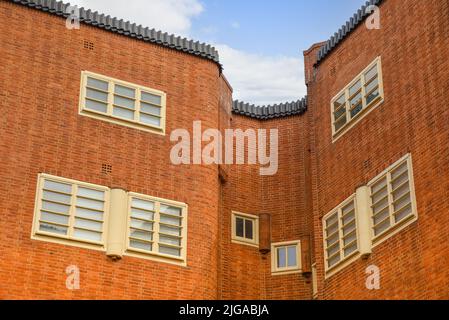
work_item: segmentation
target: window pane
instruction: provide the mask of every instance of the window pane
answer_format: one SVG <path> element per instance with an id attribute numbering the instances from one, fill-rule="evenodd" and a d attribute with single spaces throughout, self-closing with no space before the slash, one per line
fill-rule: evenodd
<path id="1" fill-rule="evenodd" d="M 140 121 L 143 123 L 159 127 L 161 126 L 161 120 L 159 117 L 148 115 L 141 113 L 140 114 Z"/>
<path id="2" fill-rule="evenodd" d="M 370 94 L 369 95 L 366 100 L 367 100 L 366 104 L 368 105 L 369 104 L 376 99 L 379 95 L 379 91 L 377 90 L 374 91 Z"/>
<path id="3" fill-rule="evenodd" d="M 131 210 L 131 216 L 135 218 L 146 220 L 153 220 L 154 218 L 154 213 L 152 212 L 142 210 L 133 208 Z"/>
<path id="4" fill-rule="evenodd" d="M 369 83 L 366 85 L 366 89 L 365 90 L 366 94 L 368 94 L 375 90 L 378 86 L 378 79 L 376 79 L 378 78 L 374 79 Z"/>
<path id="5" fill-rule="evenodd" d="M 153 223 L 147 222 L 141 220 L 131 219 L 131 227 L 148 231 L 152 231 L 153 229 Z M 161 229 L 162 231 L 162 226 Z"/>
<path id="6" fill-rule="evenodd" d="M 237 217 L 236 220 L 236 236 L 239 237 L 243 238 L 244 236 L 244 220 L 241 218 Z"/>
<path id="7" fill-rule="evenodd" d="M 161 105 L 161 97 L 156 95 L 141 91 L 141 100 L 147 102 L 154 104 Z"/>
<path id="8" fill-rule="evenodd" d="M 75 229 L 74 232 L 74 236 L 75 238 L 84 240 L 100 242 L 101 240 L 101 233 L 90 231 L 78 229 Z"/>
<path id="9" fill-rule="evenodd" d="M 181 236 L 181 229 L 176 227 L 172 227 L 163 225 L 160 225 L 160 232 L 166 234 L 178 236 Z"/>
<path id="10" fill-rule="evenodd" d="M 354 244 L 348 247 L 344 250 L 344 255 L 345 257 L 349 256 L 349 255 L 357 250 L 357 245 L 355 242 Z"/>
<path id="11" fill-rule="evenodd" d="M 48 190 L 55 191 L 63 193 L 71 194 L 72 186 L 70 185 L 52 181 L 48 180 L 45 180 L 44 187 L 44 189 Z"/>
<path id="12" fill-rule="evenodd" d="M 179 257 L 181 255 L 180 251 L 181 253 L 180 249 L 173 248 L 169 247 L 167 247 L 160 245 L 159 247 L 159 251 L 160 253 L 170 255 Z"/>
<path id="13" fill-rule="evenodd" d="M 152 244 L 147 242 L 142 242 L 134 240 L 130 240 L 130 247 L 142 250 L 148 251 L 152 251 Z"/>
<path id="14" fill-rule="evenodd" d="M 107 104 L 102 103 L 95 101 L 91 101 L 93 100 L 86 99 L 85 106 L 88 109 L 104 113 L 107 113 Z"/>
<path id="15" fill-rule="evenodd" d="M 142 209 L 150 211 L 154 211 L 154 202 L 133 198 L 132 203 L 132 207 L 140 209 Z"/>
<path id="16" fill-rule="evenodd" d="M 134 240 L 130 240 L 130 247 L 142 250 L 148 251 L 152 251 L 152 244 L 147 242 L 143 242 Z"/>
<path id="17" fill-rule="evenodd" d="M 49 211 L 59 213 L 68 214 L 71 206 L 59 204 L 53 203 L 52 202 L 42 201 L 42 209 L 46 211 Z"/>
<path id="18" fill-rule="evenodd" d="M 176 217 L 170 216 L 171 215 L 160 214 L 160 219 L 161 223 L 169 224 L 170 225 L 181 226 L 181 219 Z"/>
<path id="19" fill-rule="evenodd" d="M 88 77 L 87 82 L 87 86 L 90 87 L 98 89 L 105 91 L 108 91 L 108 82 L 103 81 L 95 79 Z"/>
<path id="20" fill-rule="evenodd" d="M 386 221 L 380 224 L 376 227 L 374 228 L 375 232 L 375 235 L 378 235 L 389 228 L 390 226 L 390 221 L 388 218 Z"/>
<path id="21" fill-rule="evenodd" d="M 79 228 L 91 230 L 96 231 L 102 232 L 103 225 L 101 222 L 97 222 L 88 220 L 80 219 L 77 218 L 75 222 L 75 226 Z"/>
<path id="22" fill-rule="evenodd" d="M 253 221 L 251 220 L 245 220 L 245 238 L 248 239 L 253 239 Z"/>
<path id="23" fill-rule="evenodd" d="M 108 94 L 103 92 L 91 89 L 88 88 L 86 91 L 86 95 L 89 99 L 90 98 L 97 100 L 100 100 L 106 103 L 107 103 L 108 99 Z"/>
<path id="24" fill-rule="evenodd" d="M 377 63 L 376 65 L 372 67 L 369 71 L 365 73 L 365 83 L 372 79 L 373 77 L 377 76 Z"/>
<path id="25" fill-rule="evenodd" d="M 71 201 L 71 196 L 53 192 L 49 191 L 44 191 L 43 194 L 43 199 L 46 200 L 58 202 L 69 205 Z"/>
<path id="26" fill-rule="evenodd" d="M 115 115 L 115 116 L 129 120 L 133 120 L 134 118 L 134 111 L 117 107 L 114 107 L 113 111 L 113 115 Z"/>
<path id="27" fill-rule="evenodd" d="M 161 204 L 160 207 L 160 212 L 166 214 L 178 216 L 181 216 L 182 213 L 182 209 L 177 207 L 169 206 Z"/>
<path id="28" fill-rule="evenodd" d="M 119 85 L 115 85 L 115 93 L 123 96 L 131 98 L 135 98 L 135 89 L 130 88 Z"/>
<path id="29" fill-rule="evenodd" d="M 125 108 L 134 110 L 135 108 L 135 101 L 130 99 L 117 96 L 114 96 L 114 104 L 118 106 L 125 107 Z"/>
<path id="30" fill-rule="evenodd" d="M 277 267 L 280 268 L 285 268 L 286 266 L 286 259 L 287 261 L 286 252 L 286 248 L 284 247 L 280 248 L 277 248 Z"/>
<path id="31" fill-rule="evenodd" d="M 161 107 L 159 107 L 148 104 L 142 102 L 141 105 L 141 111 L 147 113 L 155 115 L 161 116 Z"/>
<path id="32" fill-rule="evenodd" d="M 389 207 L 386 207 L 386 208 L 379 212 L 375 212 L 374 221 L 374 225 L 377 225 L 386 219 L 389 215 Z"/>
<path id="33" fill-rule="evenodd" d="M 48 222 L 52 222 L 58 224 L 68 225 L 69 219 L 69 217 L 68 216 L 58 215 L 42 211 L 40 220 L 43 221 Z"/>
<path id="34" fill-rule="evenodd" d="M 104 208 L 104 202 L 100 201 L 83 198 L 78 197 L 77 200 L 77 206 L 80 207 L 96 210 L 102 211 Z"/>
<path id="35" fill-rule="evenodd" d="M 397 223 L 401 221 L 407 217 L 412 214 L 412 207 L 411 203 L 403 209 L 396 215 L 395 216 L 395 222 Z"/>
<path id="36" fill-rule="evenodd" d="M 351 87 L 350 86 L 349 92 L 349 96 L 351 97 L 359 91 L 361 90 L 361 82 L 360 80 L 356 83 Z"/>
<path id="37" fill-rule="evenodd" d="M 96 211 L 83 208 L 76 208 L 76 217 L 84 218 L 93 220 L 102 221 L 103 221 L 103 212 Z"/>
<path id="38" fill-rule="evenodd" d="M 328 266 L 329 268 L 332 267 L 337 264 L 340 260 L 340 256 L 338 255 L 334 257 L 329 260 L 328 261 Z"/>
<path id="39" fill-rule="evenodd" d="M 287 253 L 288 259 L 288 267 L 293 267 L 297 266 L 297 247 L 295 246 L 290 246 L 292 247 L 288 247 L 288 255 Z"/>
<path id="40" fill-rule="evenodd" d="M 143 240 L 151 241 L 153 238 L 153 234 L 152 232 L 148 232 L 132 229 L 130 231 L 130 236 L 133 238 L 135 238 Z"/>
<path id="41" fill-rule="evenodd" d="M 82 187 L 78 187 L 77 195 L 80 196 L 93 199 L 100 200 L 104 200 L 104 191 L 100 191 L 91 189 L 89 189 Z"/>
<path id="42" fill-rule="evenodd" d="M 67 235 L 67 231 L 68 229 L 67 227 L 63 227 L 41 222 L 40 225 L 40 230 L 46 232 L 62 235 Z"/>
<path id="43" fill-rule="evenodd" d="M 182 245 L 181 244 L 181 240 L 178 238 L 171 237 L 163 235 L 159 235 L 159 242 L 161 243 L 173 245 L 178 246 Z"/>

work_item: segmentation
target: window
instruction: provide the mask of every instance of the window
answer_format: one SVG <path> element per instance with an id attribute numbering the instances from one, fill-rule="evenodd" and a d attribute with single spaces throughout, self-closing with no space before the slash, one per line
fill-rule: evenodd
<path id="1" fill-rule="evenodd" d="M 33 237 L 42 237 L 67 240 L 92 244 L 104 247 L 105 243 L 105 228 L 107 221 L 109 194 L 108 188 L 44 174 L 40 174 L 38 180 L 38 185 L 35 215 L 35 220 L 33 226 Z"/>
<path id="2" fill-rule="evenodd" d="M 332 99 L 331 105 L 332 121 L 332 128 L 334 139 L 347 129 L 365 114 L 366 114 L 365 110 L 372 109 L 383 101 L 383 91 L 381 61 L 380 57 L 379 57 L 372 63 L 343 90 L 338 95 Z"/>
<path id="3" fill-rule="evenodd" d="M 356 210 L 355 195 L 354 195 L 333 210 L 323 218 L 324 242 L 326 271 L 330 270 L 334 268 L 351 257 L 358 253 L 358 236 Z"/>
<path id="4" fill-rule="evenodd" d="M 258 246 L 259 242 L 259 217 L 257 216 L 234 212 L 232 215 L 232 241 L 236 243 Z"/>
<path id="5" fill-rule="evenodd" d="M 283 274 L 296 273 L 301 272 L 301 268 L 300 241 L 291 241 L 293 242 L 276 243 L 272 244 L 272 248 L 271 252 L 272 256 L 272 274 Z"/>
<path id="6" fill-rule="evenodd" d="M 408 155 L 395 164 L 368 184 L 370 189 L 372 220 L 371 219 L 373 243 L 378 241 L 389 235 L 391 230 L 396 229 L 400 226 L 406 226 L 417 219 L 417 214 L 414 191 L 411 161 L 411 156 Z"/>
<path id="7" fill-rule="evenodd" d="M 157 133 L 165 134 L 165 112 L 166 96 L 163 92 L 129 83 L 89 72 L 83 70 L 82 74 L 80 104 L 80 114 L 111 122 Z"/>
<path id="8" fill-rule="evenodd" d="M 168 257 L 180 260 L 185 260 L 186 252 L 186 236 L 187 214 L 186 205 L 142 195 L 129 193 L 128 250 L 147 255 Z"/>

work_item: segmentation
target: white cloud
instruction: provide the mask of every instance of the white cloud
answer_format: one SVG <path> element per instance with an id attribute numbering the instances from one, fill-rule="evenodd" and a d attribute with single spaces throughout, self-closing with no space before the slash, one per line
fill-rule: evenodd
<path id="1" fill-rule="evenodd" d="M 269 56 L 249 53 L 237 50 L 225 45 L 217 45 L 220 55 L 220 60 L 224 67 L 224 73 L 234 89 L 234 99 L 261 105 L 285 102 L 295 101 L 306 95 L 306 88 L 304 82 L 303 59 L 298 57 L 278 56 Z"/>
<path id="2" fill-rule="evenodd" d="M 143 25 L 143 26 L 157 29 L 183 36 L 190 36 L 191 20 L 202 13 L 204 9 L 199 0 L 134 0 L 130 1 L 116 0 L 71 0 L 72 5 L 76 5 L 94 10 Z"/>

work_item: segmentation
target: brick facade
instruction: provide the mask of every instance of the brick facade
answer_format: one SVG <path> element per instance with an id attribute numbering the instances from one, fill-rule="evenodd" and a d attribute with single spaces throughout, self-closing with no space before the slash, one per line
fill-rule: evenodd
<path id="1" fill-rule="evenodd" d="M 0 298 L 11 299 L 312 299 L 311 263 L 317 263 L 318 299 L 449 299 L 449 206 L 445 200 L 449 197 L 448 159 L 449 113 L 444 103 L 449 86 L 449 23 L 449 5 L 446 1 L 386 0 L 381 3 L 381 30 L 369 30 L 360 25 L 322 61 L 315 65 L 319 43 L 304 53 L 309 107 L 305 114 L 263 120 L 232 114 L 232 88 L 221 72 L 221 67 L 213 61 L 82 24 L 80 30 L 67 30 L 63 18 L 6 1 L 0 1 L 0 98 L 1 103 L 0 140 Z M 30 239 L 38 173 L 45 173 L 187 203 L 189 207 L 187 268 L 128 256 L 113 262 L 102 252 Z M 408 153 L 413 155 L 414 177 L 419 220 L 376 247 L 367 259 L 359 259 L 325 281 L 321 218 L 364 184 Z M 185 127 L 192 135 L 192 122 L 202 120 L 203 129 L 279 129 L 279 170 L 275 176 L 259 176 L 259 165 L 172 165 L 170 161 L 170 131 Z M 167 136 L 158 135 L 78 115 L 80 76 L 83 69 L 167 92 Z M 332 142 L 330 100 L 378 55 L 382 57 L 385 101 L 336 141 Z M 303 273 L 272 276 L 271 271 L 271 253 L 263 254 L 256 248 L 231 242 L 231 211 L 257 215 L 267 213 L 271 215 L 271 242 L 301 240 Z M 365 288 L 366 267 L 377 264 L 381 271 L 381 290 L 370 291 Z M 66 290 L 66 268 L 76 264 L 81 270 L 81 290 Z M 112 173 L 102 172 L 102 165 L 111 165 Z M 93 50 L 84 47 L 84 40 L 93 43 Z"/>

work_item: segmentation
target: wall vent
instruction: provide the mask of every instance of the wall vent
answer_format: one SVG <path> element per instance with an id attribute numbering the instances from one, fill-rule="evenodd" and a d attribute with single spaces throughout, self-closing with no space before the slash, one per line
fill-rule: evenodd
<path id="1" fill-rule="evenodd" d="M 90 50 L 94 50 L 94 43 L 86 40 L 84 40 L 84 48 Z"/>
<path id="2" fill-rule="evenodd" d="M 105 174 L 111 174 L 112 172 L 112 165 L 106 164 L 102 164 L 102 173 Z"/>

